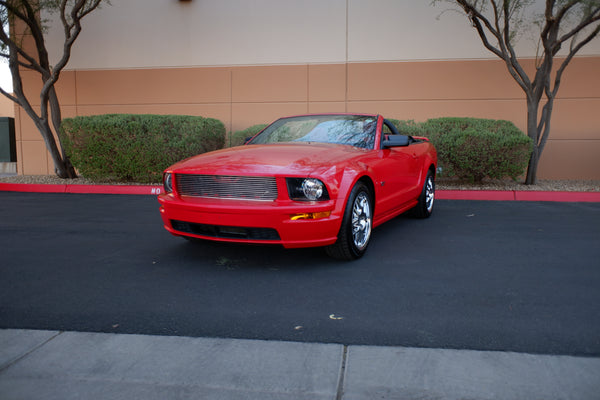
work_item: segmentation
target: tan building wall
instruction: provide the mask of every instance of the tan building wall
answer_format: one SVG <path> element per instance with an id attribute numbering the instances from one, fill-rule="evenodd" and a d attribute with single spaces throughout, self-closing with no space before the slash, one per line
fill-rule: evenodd
<path id="1" fill-rule="evenodd" d="M 521 90 L 505 71 L 501 61 L 468 61 L 330 64 L 269 66 L 181 68 L 132 70 L 68 71 L 61 78 L 59 90 L 64 117 L 111 113 L 189 114 L 217 118 L 224 122 L 229 131 L 236 131 L 258 123 L 267 123 L 283 115 L 319 112 L 359 112 L 380 113 L 389 118 L 422 120 L 444 116 L 464 116 L 512 120 L 521 130 L 525 128 L 526 115 Z M 560 98 L 556 103 L 552 125 L 552 134 L 541 161 L 539 178 L 600 179 L 600 84 L 600 80 L 590 80 L 589 76 L 600 70 L 600 57 L 575 59 L 564 81 Z M 41 138 L 27 115 L 21 111 L 16 114 L 17 123 L 18 169 L 22 174 L 48 174 L 54 171 Z"/>
<path id="2" fill-rule="evenodd" d="M 437 18 L 443 10 L 415 0 L 265 0 L 247 1 L 233 0 L 180 2 L 157 0 L 113 0 L 112 4 L 90 15 L 78 40 L 68 70 L 61 75 L 59 90 L 64 116 L 122 113 L 188 114 L 219 118 L 231 132 L 259 123 L 267 123 L 283 115 L 319 112 L 359 112 L 380 113 L 387 117 L 420 121 L 441 116 L 461 116 L 507 119 L 524 129 L 526 114 L 523 93 L 506 71 L 505 66 L 484 50 L 475 33 L 459 14 L 449 13 Z M 600 43 L 598 39 L 587 47 L 585 55 L 574 60 L 567 70 L 556 102 L 551 135 L 540 164 L 539 178 L 600 179 Z M 53 169 L 40 135 L 24 112 L 16 112 L 19 174 L 51 174 Z M 62 43 L 57 25 L 48 32 L 50 53 L 57 53 Z M 37 98 L 38 78 L 28 74 L 26 81 L 33 99 Z M 526 40 L 521 48 L 524 54 L 532 54 Z"/>
<path id="3" fill-rule="evenodd" d="M 14 117 L 15 111 L 15 106 L 13 101 L 9 99 L 2 95 L 0 95 L 0 117 Z"/>

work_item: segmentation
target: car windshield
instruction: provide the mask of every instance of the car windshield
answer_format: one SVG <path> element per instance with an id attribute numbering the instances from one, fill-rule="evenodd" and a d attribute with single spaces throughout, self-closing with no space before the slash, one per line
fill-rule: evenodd
<path id="1" fill-rule="evenodd" d="M 341 144 L 370 149 L 374 148 L 376 122 L 376 118 L 372 116 L 338 115 L 312 115 L 279 119 L 265 129 L 249 143 L 252 144 L 260 144 L 294 142 L 312 142 Z"/>

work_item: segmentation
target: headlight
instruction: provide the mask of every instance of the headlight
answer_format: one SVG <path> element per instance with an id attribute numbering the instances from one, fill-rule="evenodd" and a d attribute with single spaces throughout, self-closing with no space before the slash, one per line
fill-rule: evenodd
<path id="1" fill-rule="evenodd" d="M 295 200 L 306 201 L 329 200 L 329 196 L 326 187 L 323 182 L 318 179 L 312 178 L 287 178 L 288 191 L 290 199 Z"/>
<path id="2" fill-rule="evenodd" d="M 163 178 L 163 184 L 165 192 L 166 193 L 171 193 L 173 192 L 172 183 L 172 173 L 166 172 L 168 173 L 164 173 Z"/>
<path id="3" fill-rule="evenodd" d="M 304 195 L 310 200 L 317 200 L 321 198 L 323 193 L 324 187 L 323 183 L 316 179 L 305 179 L 302 184 L 302 190 Z"/>

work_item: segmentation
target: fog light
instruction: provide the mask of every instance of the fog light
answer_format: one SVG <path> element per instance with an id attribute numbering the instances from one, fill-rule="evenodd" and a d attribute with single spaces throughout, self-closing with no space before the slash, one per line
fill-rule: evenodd
<path id="1" fill-rule="evenodd" d="M 320 219 L 329 217 L 331 213 L 330 211 L 327 211 L 323 212 L 307 213 L 295 214 L 290 217 L 291 220 L 312 219 Z"/>

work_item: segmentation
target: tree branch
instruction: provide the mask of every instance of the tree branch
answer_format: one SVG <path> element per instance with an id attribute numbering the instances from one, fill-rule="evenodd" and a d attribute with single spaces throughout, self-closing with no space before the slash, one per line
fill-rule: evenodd
<path id="1" fill-rule="evenodd" d="M 563 43 L 571 38 L 575 36 L 579 33 L 584 29 L 595 22 L 600 21 L 600 7 L 598 7 L 585 19 L 581 21 L 578 25 L 569 32 L 560 37 L 558 40 L 559 43 Z"/>
<path id="2" fill-rule="evenodd" d="M 509 2 L 505 0 L 503 1 L 504 11 L 504 42 L 505 49 L 504 51 L 508 50 L 510 63 L 512 67 L 518 75 L 523 83 L 524 84 L 520 86 L 524 89 L 530 87 L 529 77 L 523 69 L 518 61 L 514 48 L 510 42 L 510 17 L 512 13 L 509 9 Z M 517 80 L 518 84 L 520 82 Z"/>
<path id="3" fill-rule="evenodd" d="M 11 93 L 6 92 L 1 86 L 0 88 L 0 93 L 12 101 L 18 104 L 19 104 L 19 99 L 11 94 Z"/>
<path id="4" fill-rule="evenodd" d="M 37 61 L 36 59 L 31 56 L 26 52 L 13 40 L 6 33 L 3 29 L 0 29 L 0 41 L 8 47 L 10 52 L 16 52 L 23 58 L 29 62 L 29 64 L 19 63 L 26 68 L 34 70 L 41 73 L 43 69 Z M 12 5 L 8 6 L 5 1 L 0 1 L 0 6 L 5 6 L 9 12 L 13 13 L 14 8 Z M 14 14 L 27 23 L 28 21 L 26 20 L 28 17 L 21 13 Z"/>
<path id="5" fill-rule="evenodd" d="M 87 0 L 78 0 L 73 6 L 70 12 L 71 22 L 67 21 L 67 12 L 66 10 L 67 0 L 62 0 L 60 7 L 60 18 L 62 22 L 65 36 L 65 41 L 63 47 L 63 54 L 61 58 L 54 67 L 51 74 L 45 82 L 42 91 L 47 92 L 52 85 L 57 81 L 62 70 L 66 65 L 70 59 L 72 46 L 81 32 L 81 19 L 90 13 L 99 6 L 102 0 L 95 0 L 88 4 Z"/>
<path id="6" fill-rule="evenodd" d="M 531 83 L 526 73 L 520 64 L 512 47 L 508 39 L 509 37 L 500 27 L 499 19 L 501 14 L 495 0 L 491 0 L 494 11 L 494 25 L 488 20 L 486 16 L 476 9 L 476 3 L 472 3 L 466 0 L 456 0 L 461 6 L 476 29 L 485 47 L 499 58 L 505 61 L 508 70 L 511 75 L 523 90 L 527 93 L 531 88 Z M 495 38 L 500 49 L 492 45 L 487 36 L 485 28 Z M 505 22 L 504 31 L 508 32 L 508 27 Z M 505 5 L 507 0 L 503 0 Z"/>
<path id="7" fill-rule="evenodd" d="M 562 63 L 556 73 L 554 87 L 553 92 L 554 97 L 558 91 L 561 81 L 562 75 L 565 69 L 572 59 L 573 59 L 577 52 L 592 40 L 600 33 L 600 23 L 593 32 L 591 32 L 585 39 L 580 42 L 574 47 L 572 47 L 568 55 Z"/>

